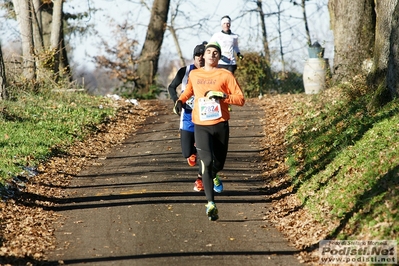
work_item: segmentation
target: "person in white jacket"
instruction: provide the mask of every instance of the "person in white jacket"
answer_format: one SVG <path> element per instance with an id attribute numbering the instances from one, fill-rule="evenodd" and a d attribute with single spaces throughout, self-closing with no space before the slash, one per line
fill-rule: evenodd
<path id="1" fill-rule="evenodd" d="M 235 34 L 230 30 L 231 24 L 231 18 L 227 15 L 222 17 L 221 21 L 222 31 L 215 33 L 211 38 L 209 43 L 216 42 L 220 45 L 221 49 L 221 57 L 218 63 L 218 68 L 224 68 L 228 70 L 234 74 L 234 73 L 237 68 L 237 64 L 236 55 L 241 60 L 244 58 L 240 51 L 238 44 L 238 40 L 239 36 Z"/>

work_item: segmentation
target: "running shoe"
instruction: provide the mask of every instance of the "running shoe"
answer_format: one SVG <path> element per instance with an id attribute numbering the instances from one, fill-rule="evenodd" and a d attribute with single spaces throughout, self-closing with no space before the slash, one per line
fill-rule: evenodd
<path id="1" fill-rule="evenodd" d="M 223 191 L 223 185 L 221 180 L 220 179 L 219 175 L 215 175 L 217 176 L 213 179 L 214 186 L 213 188 L 215 192 L 220 193 Z"/>
<path id="2" fill-rule="evenodd" d="M 210 201 L 206 206 L 206 213 L 208 217 L 208 219 L 212 221 L 216 221 L 219 217 L 218 214 L 218 210 L 214 202 Z"/>
<path id="3" fill-rule="evenodd" d="M 189 166 L 193 166 L 192 167 L 196 165 L 197 159 L 197 158 L 196 154 L 192 154 L 191 156 L 187 158 L 187 162 Z"/>
<path id="4" fill-rule="evenodd" d="M 202 178 L 197 178 L 194 184 L 194 190 L 198 192 L 203 191 L 204 191 L 203 182 L 202 183 Z"/>

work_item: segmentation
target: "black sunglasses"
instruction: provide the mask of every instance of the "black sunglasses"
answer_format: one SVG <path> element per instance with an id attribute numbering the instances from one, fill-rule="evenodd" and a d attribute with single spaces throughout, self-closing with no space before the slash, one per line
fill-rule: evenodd
<path id="1" fill-rule="evenodd" d="M 202 53 L 196 53 L 195 56 L 199 56 L 198 57 L 204 54 Z"/>

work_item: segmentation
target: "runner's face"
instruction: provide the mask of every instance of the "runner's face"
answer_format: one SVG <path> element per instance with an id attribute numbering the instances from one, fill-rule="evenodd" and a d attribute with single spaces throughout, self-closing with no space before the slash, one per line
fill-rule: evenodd
<path id="1" fill-rule="evenodd" d="M 198 68 L 203 67 L 205 62 L 203 54 L 198 54 L 198 55 L 196 54 L 194 58 L 194 65 Z"/>
<path id="2" fill-rule="evenodd" d="M 222 30 L 226 32 L 230 29 L 231 24 L 229 23 L 223 23 L 222 26 Z"/>
<path id="3" fill-rule="evenodd" d="M 217 49 L 212 47 L 210 47 L 205 50 L 204 58 L 205 60 L 205 64 L 209 65 L 210 66 L 216 67 L 218 64 L 218 60 L 219 62 L 220 57 L 219 53 Z"/>

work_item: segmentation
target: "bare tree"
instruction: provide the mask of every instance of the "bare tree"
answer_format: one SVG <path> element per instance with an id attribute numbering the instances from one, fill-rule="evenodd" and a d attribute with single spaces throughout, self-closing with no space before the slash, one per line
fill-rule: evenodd
<path id="1" fill-rule="evenodd" d="M 180 4 L 179 2 L 177 5 L 171 13 L 170 25 L 167 27 L 169 31 L 170 31 L 176 47 L 177 53 L 179 57 L 181 65 L 182 66 L 186 65 L 185 64 L 185 61 L 181 49 L 176 31 L 175 22 L 175 20 L 179 12 L 179 8 Z"/>
<path id="2" fill-rule="evenodd" d="M 265 57 L 266 61 L 270 66 L 270 54 L 268 38 L 266 27 L 265 17 L 266 15 L 263 10 L 262 4 L 262 0 L 256 0 L 256 3 L 257 7 L 256 12 L 258 12 L 260 20 L 261 20 L 261 24 L 260 26 L 262 30 L 262 38 L 263 50 Z"/>
<path id="3" fill-rule="evenodd" d="M 110 78 L 119 80 L 122 85 L 124 92 L 130 95 L 133 91 L 134 85 L 139 78 L 136 71 L 136 66 L 138 59 L 135 53 L 139 41 L 129 38 L 130 33 L 135 29 L 129 21 L 125 21 L 123 24 L 115 25 L 112 35 L 114 36 L 113 40 L 116 40 L 116 44 L 110 44 L 107 38 L 101 38 L 101 44 L 104 48 L 105 54 L 93 57 L 98 67 L 105 68 L 105 73 L 109 74 Z M 112 22 L 110 26 L 114 26 Z"/>
<path id="4" fill-rule="evenodd" d="M 52 52 L 54 60 L 54 64 L 53 69 L 55 75 L 56 73 L 56 77 L 57 79 L 57 74 L 61 71 L 62 73 L 62 69 L 59 70 L 62 53 L 61 54 L 62 48 L 61 38 L 62 16 L 62 9 L 63 3 L 62 5 L 63 0 L 53 0 L 53 14 L 52 18 L 53 18 L 52 22 L 50 42 L 50 49 Z"/>
<path id="5" fill-rule="evenodd" d="M 281 72 L 284 73 L 285 73 L 285 68 L 284 53 L 284 49 L 282 41 L 282 37 L 283 31 L 281 23 L 281 16 L 282 12 L 281 8 L 282 0 L 279 1 L 278 3 L 276 0 L 276 5 L 278 10 L 277 15 L 277 29 L 279 42 L 280 58 L 280 59 L 282 66 Z"/>
<path id="6" fill-rule="evenodd" d="M 20 30 L 22 48 L 23 76 L 29 80 L 38 79 L 49 77 L 44 74 L 46 70 L 50 70 L 57 75 L 62 74 L 64 70 L 69 74 L 69 63 L 67 58 L 63 33 L 62 26 L 62 20 L 63 16 L 62 9 L 64 0 L 12 0 L 13 5 Z M 54 51 L 49 53 L 46 52 L 52 50 Z"/>
<path id="7" fill-rule="evenodd" d="M 5 67 L 3 57 L 1 43 L 0 44 L 0 101 L 3 100 L 7 99 L 7 95 L 6 84 L 7 84 L 6 79 Z"/>
<path id="8" fill-rule="evenodd" d="M 44 43 L 42 31 L 42 17 L 41 15 L 42 5 L 40 0 L 32 0 L 32 5 L 33 9 L 32 14 L 32 22 L 33 34 L 34 44 L 36 49 L 39 53 L 43 51 L 44 45 Z"/>
<path id="9" fill-rule="evenodd" d="M 312 43 L 311 39 L 308 25 L 308 21 L 306 11 L 306 0 L 301 0 L 301 5 L 303 14 L 303 18 L 304 22 L 305 30 L 307 38 L 307 43 L 309 47 Z"/>
<path id="10" fill-rule="evenodd" d="M 46 58 L 44 63 L 53 62 L 49 66 L 55 75 L 55 78 L 66 76 L 70 73 L 69 64 L 64 37 L 63 24 L 64 15 L 63 10 L 63 5 L 64 1 L 60 0 L 54 0 L 50 1 L 46 0 L 32 0 L 36 2 L 35 9 L 36 19 L 38 26 L 37 34 L 41 36 L 35 37 L 35 39 L 41 39 L 42 43 L 35 43 L 35 49 L 38 51 L 51 51 L 47 54 L 51 58 Z"/>
<path id="11" fill-rule="evenodd" d="M 153 5 L 151 11 L 150 23 L 149 23 L 145 41 L 141 52 L 139 61 L 137 71 L 139 78 L 136 83 L 136 88 L 138 92 L 143 93 L 148 93 L 150 90 L 150 86 L 153 85 L 155 75 L 158 69 L 158 62 L 160 54 L 161 46 L 163 41 L 164 35 L 166 29 L 167 17 L 168 16 L 170 0 L 154 0 Z"/>
<path id="12" fill-rule="evenodd" d="M 36 70 L 34 50 L 32 22 L 31 9 L 31 2 L 24 0 L 13 0 L 13 3 L 16 15 L 20 30 L 22 42 L 22 47 L 23 73 L 24 77 L 28 80 L 34 80 L 36 77 Z"/>
<path id="13" fill-rule="evenodd" d="M 177 54 L 179 58 L 180 64 L 181 67 L 186 65 L 185 59 L 182 52 L 180 44 L 181 38 L 179 40 L 178 31 L 190 30 L 188 31 L 192 32 L 196 29 L 201 29 L 203 25 L 203 22 L 207 20 L 207 17 L 202 17 L 197 21 L 192 17 L 181 10 L 183 4 L 189 4 L 192 11 L 198 9 L 197 5 L 192 2 L 187 3 L 187 1 L 183 0 L 178 0 L 171 4 L 170 11 L 169 10 L 170 15 L 170 19 L 167 28 L 171 34 L 173 40 L 176 47 Z M 179 19 L 184 19 L 184 24 L 175 21 Z M 187 6 L 186 7 L 187 10 Z"/>

